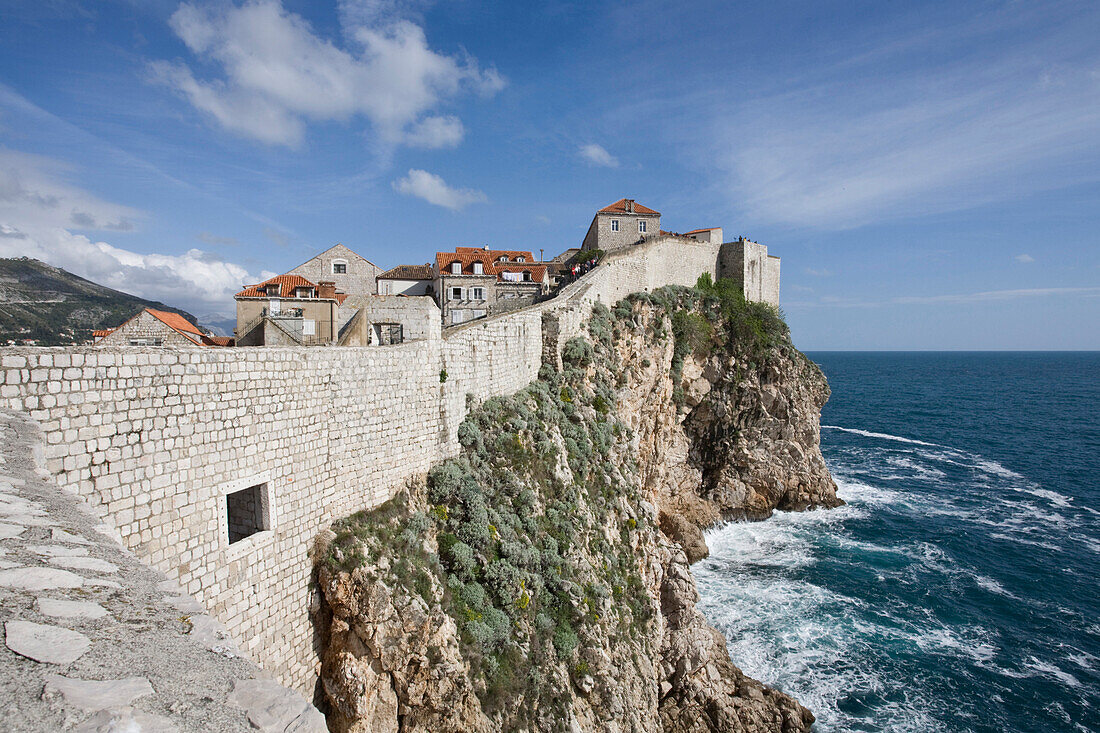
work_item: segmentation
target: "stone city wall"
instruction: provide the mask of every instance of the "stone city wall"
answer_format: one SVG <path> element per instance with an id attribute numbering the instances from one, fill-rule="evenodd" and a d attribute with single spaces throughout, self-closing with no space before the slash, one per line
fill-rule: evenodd
<path id="1" fill-rule="evenodd" d="M 476 401 L 519 390 L 535 378 L 544 359 L 559 361 L 561 345 L 579 332 L 595 301 L 610 305 L 629 293 L 670 284 L 692 285 L 701 272 L 715 272 L 718 246 L 662 237 L 613 256 L 551 301 L 452 329 L 444 336 L 384 347 L 177 349 L 146 347 L 6 348 L 0 351 L 0 405 L 29 413 L 45 432 L 47 467 L 61 485 L 85 498 L 141 559 L 168 574 L 231 630 L 241 647 L 282 682 L 310 695 L 315 685 L 317 659 L 309 617 L 311 565 L 308 552 L 316 536 L 335 519 L 382 502 L 444 458 L 457 453 L 457 428 L 466 415 L 468 394 Z M 263 484 L 269 527 L 230 545 L 227 494 Z"/>

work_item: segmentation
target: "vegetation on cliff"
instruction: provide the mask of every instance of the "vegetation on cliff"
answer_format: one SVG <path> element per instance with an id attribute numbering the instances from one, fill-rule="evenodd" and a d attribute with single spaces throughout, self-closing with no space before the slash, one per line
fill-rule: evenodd
<path id="1" fill-rule="evenodd" d="M 431 637 L 422 650 L 428 666 L 444 659 L 449 669 L 462 668 L 466 682 L 449 686 L 436 705 L 466 711 L 457 729 L 496 730 L 523 727 L 552 731 L 565 720 L 616 718 L 648 731 L 661 719 L 676 720 L 675 705 L 680 698 L 718 693 L 660 689 L 659 681 L 716 654 L 731 696 L 755 684 L 730 665 L 721 639 L 694 610 L 694 590 L 683 553 L 660 531 L 656 501 L 639 480 L 638 437 L 623 418 L 623 397 L 651 364 L 623 346 L 632 338 L 646 344 L 673 386 L 667 399 L 679 413 L 690 396 L 681 384 L 686 360 L 706 360 L 714 354 L 736 352 L 747 369 L 763 369 L 790 351 L 788 329 L 776 309 L 743 300 L 735 284 L 703 277 L 695 288 L 670 287 L 631 296 L 610 310 L 597 304 L 587 325 L 588 337 L 573 338 L 563 346 L 561 371 L 544 366 L 537 381 L 512 396 L 493 398 L 473 408 L 457 434 L 463 453 L 432 470 L 425 484 L 378 507 L 337 522 L 322 552 L 320 583 L 338 618 L 335 650 L 327 659 L 330 701 L 336 706 L 337 731 L 380 723 L 347 690 L 362 688 L 371 674 L 349 654 L 348 634 L 358 633 L 371 656 L 381 659 L 405 721 L 450 730 L 444 716 L 410 709 L 432 686 L 406 648 L 399 669 L 386 670 L 384 647 L 401 641 L 381 638 L 377 629 L 348 630 L 358 616 L 398 616 L 409 629 L 427 612 L 435 628 L 454 627 L 453 640 L 445 633 Z M 811 716 L 790 699 L 771 690 L 774 715 L 796 721 L 795 731 Z M 681 631 L 694 642 L 670 643 L 671 634 Z"/>

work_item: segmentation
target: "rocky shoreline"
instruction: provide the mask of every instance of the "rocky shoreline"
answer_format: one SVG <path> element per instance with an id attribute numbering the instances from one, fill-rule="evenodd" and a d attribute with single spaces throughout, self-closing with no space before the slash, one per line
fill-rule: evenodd
<path id="1" fill-rule="evenodd" d="M 562 372 L 544 368 L 539 380 L 516 396 L 493 399 L 472 411 L 460 434 L 464 454 L 432 471 L 427 483 L 377 509 L 340 521 L 318 541 L 315 556 L 322 601 L 314 616 L 322 651 L 321 679 L 331 730 L 359 733 L 370 731 L 806 731 L 814 716 L 795 700 L 742 674 L 729 658 L 724 637 L 696 609 L 698 595 L 689 565 L 707 554 L 701 530 L 725 521 L 764 518 L 776 509 L 797 510 L 840 505 L 819 449 L 819 417 L 829 389 L 819 369 L 790 345 L 785 326 L 767 307 L 735 300 L 715 289 L 670 288 L 631 297 L 611 310 L 597 306 L 584 337 L 565 344 Z"/>

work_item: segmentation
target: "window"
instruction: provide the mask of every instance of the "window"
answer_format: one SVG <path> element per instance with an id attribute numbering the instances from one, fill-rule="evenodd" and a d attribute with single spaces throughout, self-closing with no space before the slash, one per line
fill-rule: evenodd
<path id="1" fill-rule="evenodd" d="M 347 265 L 346 261 L 338 260 L 332 262 L 332 274 L 347 274 Z"/>
<path id="2" fill-rule="evenodd" d="M 640 233 L 644 233 L 647 231 L 646 227 L 648 223 L 644 220 L 638 220 L 638 230 Z"/>
<path id="3" fill-rule="evenodd" d="M 472 319 L 482 318 L 486 316 L 486 311 L 479 309 L 475 309 L 471 311 Z"/>
<path id="4" fill-rule="evenodd" d="M 164 343 L 161 338 L 151 338 L 133 338 L 129 339 L 129 346 L 160 346 Z"/>
<path id="5" fill-rule="evenodd" d="M 619 225 L 619 220 L 615 219 L 610 220 L 611 232 L 617 232 L 620 230 Z"/>
<path id="6" fill-rule="evenodd" d="M 473 300 L 481 301 L 485 300 L 485 293 L 484 288 L 479 287 L 475 287 L 470 289 L 470 299 Z"/>
<path id="7" fill-rule="evenodd" d="M 515 262 L 520 263 L 526 262 L 525 261 L 525 257 L 521 255 L 522 256 L 518 256 L 515 258 Z"/>
<path id="8" fill-rule="evenodd" d="M 269 503 L 268 485 L 265 481 L 225 495 L 226 507 L 226 525 L 228 536 L 228 541 L 231 545 L 252 535 L 271 528 L 271 515 Z"/>
<path id="9" fill-rule="evenodd" d="M 462 300 L 463 293 L 461 287 L 451 287 L 449 299 L 452 300 Z"/>
<path id="10" fill-rule="evenodd" d="M 524 270 L 522 274 L 523 281 L 528 282 L 532 281 L 532 272 Z"/>
<path id="11" fill-rule="evenodd" d="M 377 345 L 386 345 L 399 344 L 403 342 L 403 325 L 390 323 L 379 323 L 374 325 L 375 338 Z"/>
<path id="12" fill-rule="evenodd" d="M 457 261 L 451 263 L 451 274 L 461 274 L 461 263 Z"/>
<path id="13" fill-rule="evenodd" d="M 266 292 L 268 296 L 279 296 L 281 287 L 277 282 L 276 284 L 270 284 L 266 286 Z"/>
<path id="14" fill-rule="evenodd" d="M 506 255 L 498 258 L 497 262 L 508 262 L 509 260 L 507 256 Z"/>
<path id="15" fill-rule="evenodd" d="M 303 336 L 311 336 L 315 335 L 315 320 L 303 320 Z"/>
<path id="16" fill-rule="evenodd" d="M 480 275 L 484 273 L 483 268 L 483 263 L 479 262 L 473 262 L 473 273 L 476 275 Z"/>
<path id="17" fill-rule="evenodd" d="M 451 312 L 451 320 L 452 324 L 457 324 L 461 323 L 465 321 L 465 311 L 461 310 L 455 310 Z"/>

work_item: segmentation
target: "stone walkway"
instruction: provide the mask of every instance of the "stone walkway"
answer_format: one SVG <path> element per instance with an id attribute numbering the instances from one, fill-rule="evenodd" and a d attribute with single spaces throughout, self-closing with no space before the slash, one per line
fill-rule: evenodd
<path id="1" fill-rule="evenodd" d="M 41 436 L 35 424 L 23 415 L 0 411 L 0 614 L 4 643 L 0 648 L 0 731 L 21 731 L 150 731 L 247 731 L 319 733 L 327 730 L 322 715 L 299 695 L 267 677 L 255 664 L 241 656 L 221 625 L 205 613 L 200 603 L 122 548 L 82 501 L 61 491 L 40 468 Z"/>

